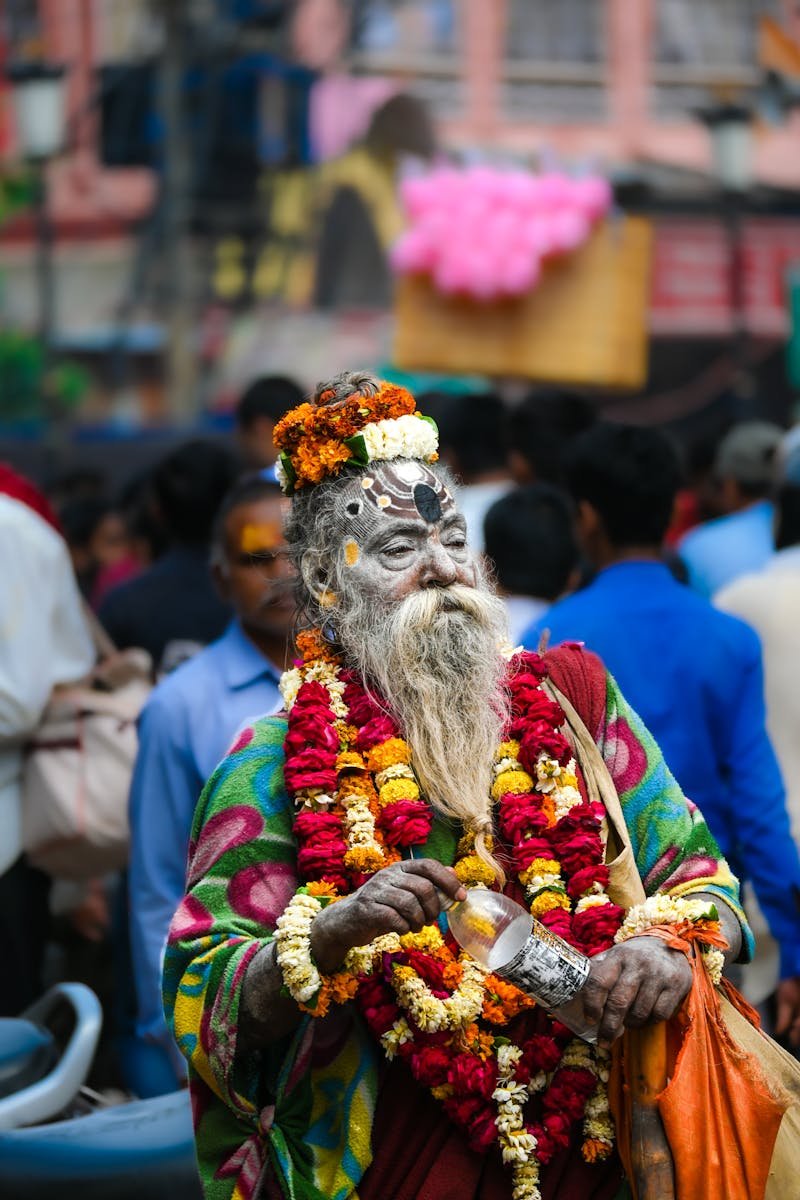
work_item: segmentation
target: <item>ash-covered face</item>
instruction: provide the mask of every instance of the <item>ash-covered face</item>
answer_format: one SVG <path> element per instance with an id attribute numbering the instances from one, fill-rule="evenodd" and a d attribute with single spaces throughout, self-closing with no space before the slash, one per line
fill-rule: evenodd
<path id="1" fill-rule="evenodd" d="M 445 484 L 424 463 L 401 461 L 396 463 L 376 464 L 375 470 L 353 483 L 352 489 L 343 500 L 345 535 L 342 553 L 342 572 L 346 573 L 348 590 L 355 588 L 377 599 L 399 601 L 415 591 L 430 587 L 445 587 L 456 583 L 471 587 L 477 584 L 477 569 L 466 539 L 466 524 Z"/>

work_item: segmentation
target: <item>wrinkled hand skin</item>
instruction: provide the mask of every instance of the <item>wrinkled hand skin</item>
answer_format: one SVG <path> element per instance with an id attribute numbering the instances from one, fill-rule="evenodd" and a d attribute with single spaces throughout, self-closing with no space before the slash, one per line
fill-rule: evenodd
<path id="1" fill-rule="evenodd" d="M 612 947 L 592 960 L 590 973 L 581 994 L 585 1018 L 590 1024 L 598 1026 L 598 1044 L 608 1045 L 623 1032 L 624 1027 L 637 1028 L 649 1022 L 662 1021 L 671 1017 L 688 994 L 692 981 L 692 969 L 683 952 L 669 948 L 659 937 L 638 936 Z"/>
<path id="2" fill-rule="evenodd" d="M 353 894 L 324 908 L 313 920 L 311 930 L 311 952 L 318 969 L 325 975 L 338 969 L 351 948 L 366 944 L 382 934 L 416 932 L 437 919 L 442 909 L 442 893 L 454 900 L 464 900 L 466 892 L 453 869 L 429 858 L 396 863 L 380 870 Z M 281 971 L 277 962 L 275 942 L 263 946 L 250 962 L 244 978 L 240 1011 L 240 1037 L 237 1053 L 243 1054 L 271 1043 L 296 1027 L 301 1017 L 301 1010 L 285 992 Z"/>
<path id="3" fill-rule="evenodd" d="M 311 933 L 312 955 L 320 971 L 326 974 L 336 969 L 351 948 L 367 944 L 378 936 L 392 932 L 400 934 L 419 931 L 426 925 L 436 921 L 442 909 L 442 893 L 454 900 L 464 900 L 466 892 L 453 869 L 431 859 L 419 859 L 396 863 L 377 872 L 353 894 L 325 908 L 314 920 Z"/>

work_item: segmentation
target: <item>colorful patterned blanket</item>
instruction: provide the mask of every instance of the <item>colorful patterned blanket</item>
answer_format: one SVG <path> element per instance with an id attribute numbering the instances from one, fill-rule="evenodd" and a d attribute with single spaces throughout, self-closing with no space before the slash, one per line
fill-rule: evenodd
<path id="1" fill-rule="evenodd" d="M 295 1200 L 349 1200 L 369 1165 L 380 1051 L 350 1004 L 319 1021 L 305 1016 L 294 1034 L 255 1054 L 236 1056 L 238 1012 L 244 975 L 251 959 L 272 935 L 274 924 L 298 886 L 292 809 L 282 777 L 285 720 L 272 716 L 243 731 L 206 786 L 196 811 L 189 859 L 187 893 L 173 920 L 166 957 L 164 979 L 165 1009 L 179 1047 L 188 1060 L 200 1174 L 207 1200 L 253 1200 L 265 1175 L 269 1192 Z M 607 676 L 604 706 L 587 682 L 591 656 L 573 649 L 552 673 L 592 731 L 619 794 L 640 875 L 648 895 L 660 890 L 677 896 L 696 891 L 716 893 L 739 914 L 750 954 L 753 940 L 738 904 L 738 888 L 699 811 L 683 797 L 654 742 Z M 452 863 L 460 832 L 436 820 L 426 844 L 414 853 Z"/>

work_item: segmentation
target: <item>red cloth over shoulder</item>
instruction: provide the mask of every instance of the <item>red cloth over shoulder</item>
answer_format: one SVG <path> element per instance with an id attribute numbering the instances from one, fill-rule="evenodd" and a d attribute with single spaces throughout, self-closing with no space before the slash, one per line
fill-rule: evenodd
<path id="1" fill-rule="evenodd" d="M 564 643 L 544 652 L 543 658 L 551 680 L 571 702 L 591 734 L 596 740 L 602 729 L 606 711 L 606 669 L 600 658 L 577 643 Z"/>
<path id="2" fill-rule="evenodd" d="M 63 531 L 57 516 L 46 496 L 28 479 L 12 469 L 8 464 L 0 462 L 0 492 L 22 503 L 35 512 L 51 525 L 58 533 L 63 535 Z"/>

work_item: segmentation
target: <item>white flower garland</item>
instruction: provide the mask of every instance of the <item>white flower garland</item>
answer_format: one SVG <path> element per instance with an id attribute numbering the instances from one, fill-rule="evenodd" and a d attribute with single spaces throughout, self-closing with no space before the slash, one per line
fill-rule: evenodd
<path id="1" fill-rule="evenodd" d="M 400 458 L 420 460 L 428 462 L 434 461 L 438 450 L 438 438 L 435 426 L 430 422 L 414 414 L 406 414 L 399 417 L 368 423 L 359 432 L 364 441 L 369 461 L 389 461 Z"/>
<path id="2" fill-rule="evenodd" d="M 382 860 L 382 850 L 375 838 L 375 821 L 366 794 L 359 792 L 350 792 L 341 797 L 348 833 L 349 848 L 344 857 L 345 866 L 351 866 L 352 851 L 357 848 L 369 850 Z"/>
<path id="3" fill-rule="evenodd" d="M 317 898 L 302 892 L 297 892 L 276 922 L 275 938 L 277 963 L 281 971 L 286 989 L 298 1004 L 307 1004 L 319 991 L 322 985 L 322 979 L 312 959 L 310 948 L 310 933 L 313 920 L 324 906 Z"/>
<path id="4" fill-rule="evenodd" d="M 703 920 L 718 921 L 718 913 L 712 901 L 678 897 L 657 893 L 630 909 L 615 937 L 615 941 L 619 943 L 632 937 L 642 935 L 655 926 L 680 924 L 687 921 L 693 923 Z M 701 957 L 713 985 L 718 986 L 721 980 L 724 963 L 724 953 L 715 947 L 701 948 Z"/>
<path id="5" fill-rule="evenodd" d="M 426 1033 L 437 1032 L 446 1029 L 463 1029 L 476 1021 L 482 1010 L 485 992 L 484 983 L 490 970 L 463 952 L 458 958 L 462 969 L 462 979 L 451 995 L 443 999 L 436 996 L 426 982 L 410 967 L 395 964 L 392 974 L 392 984 L 399 1004 L 413 1019 L 418 1028 Z"/>
<path id="6" fill-rule="evenodd" d="M 497 1050 L 498 1082 L 492 1097 L 497 1106 L 496 1124 L 503 1162 L 512 1165 L 512 1190 L 513 1200 L 542 1200 L 539 1185 L 540 1169 L 536 1157 L 537 1141 L 535 1136 L 525 1128 L 523 1112 L 529 1093 L 528 1085 L 518 1083 L 514 1077 L 515 1069 L 522 1056 L 522 1049 L 512 1044 L 500 1045 Z"/>

